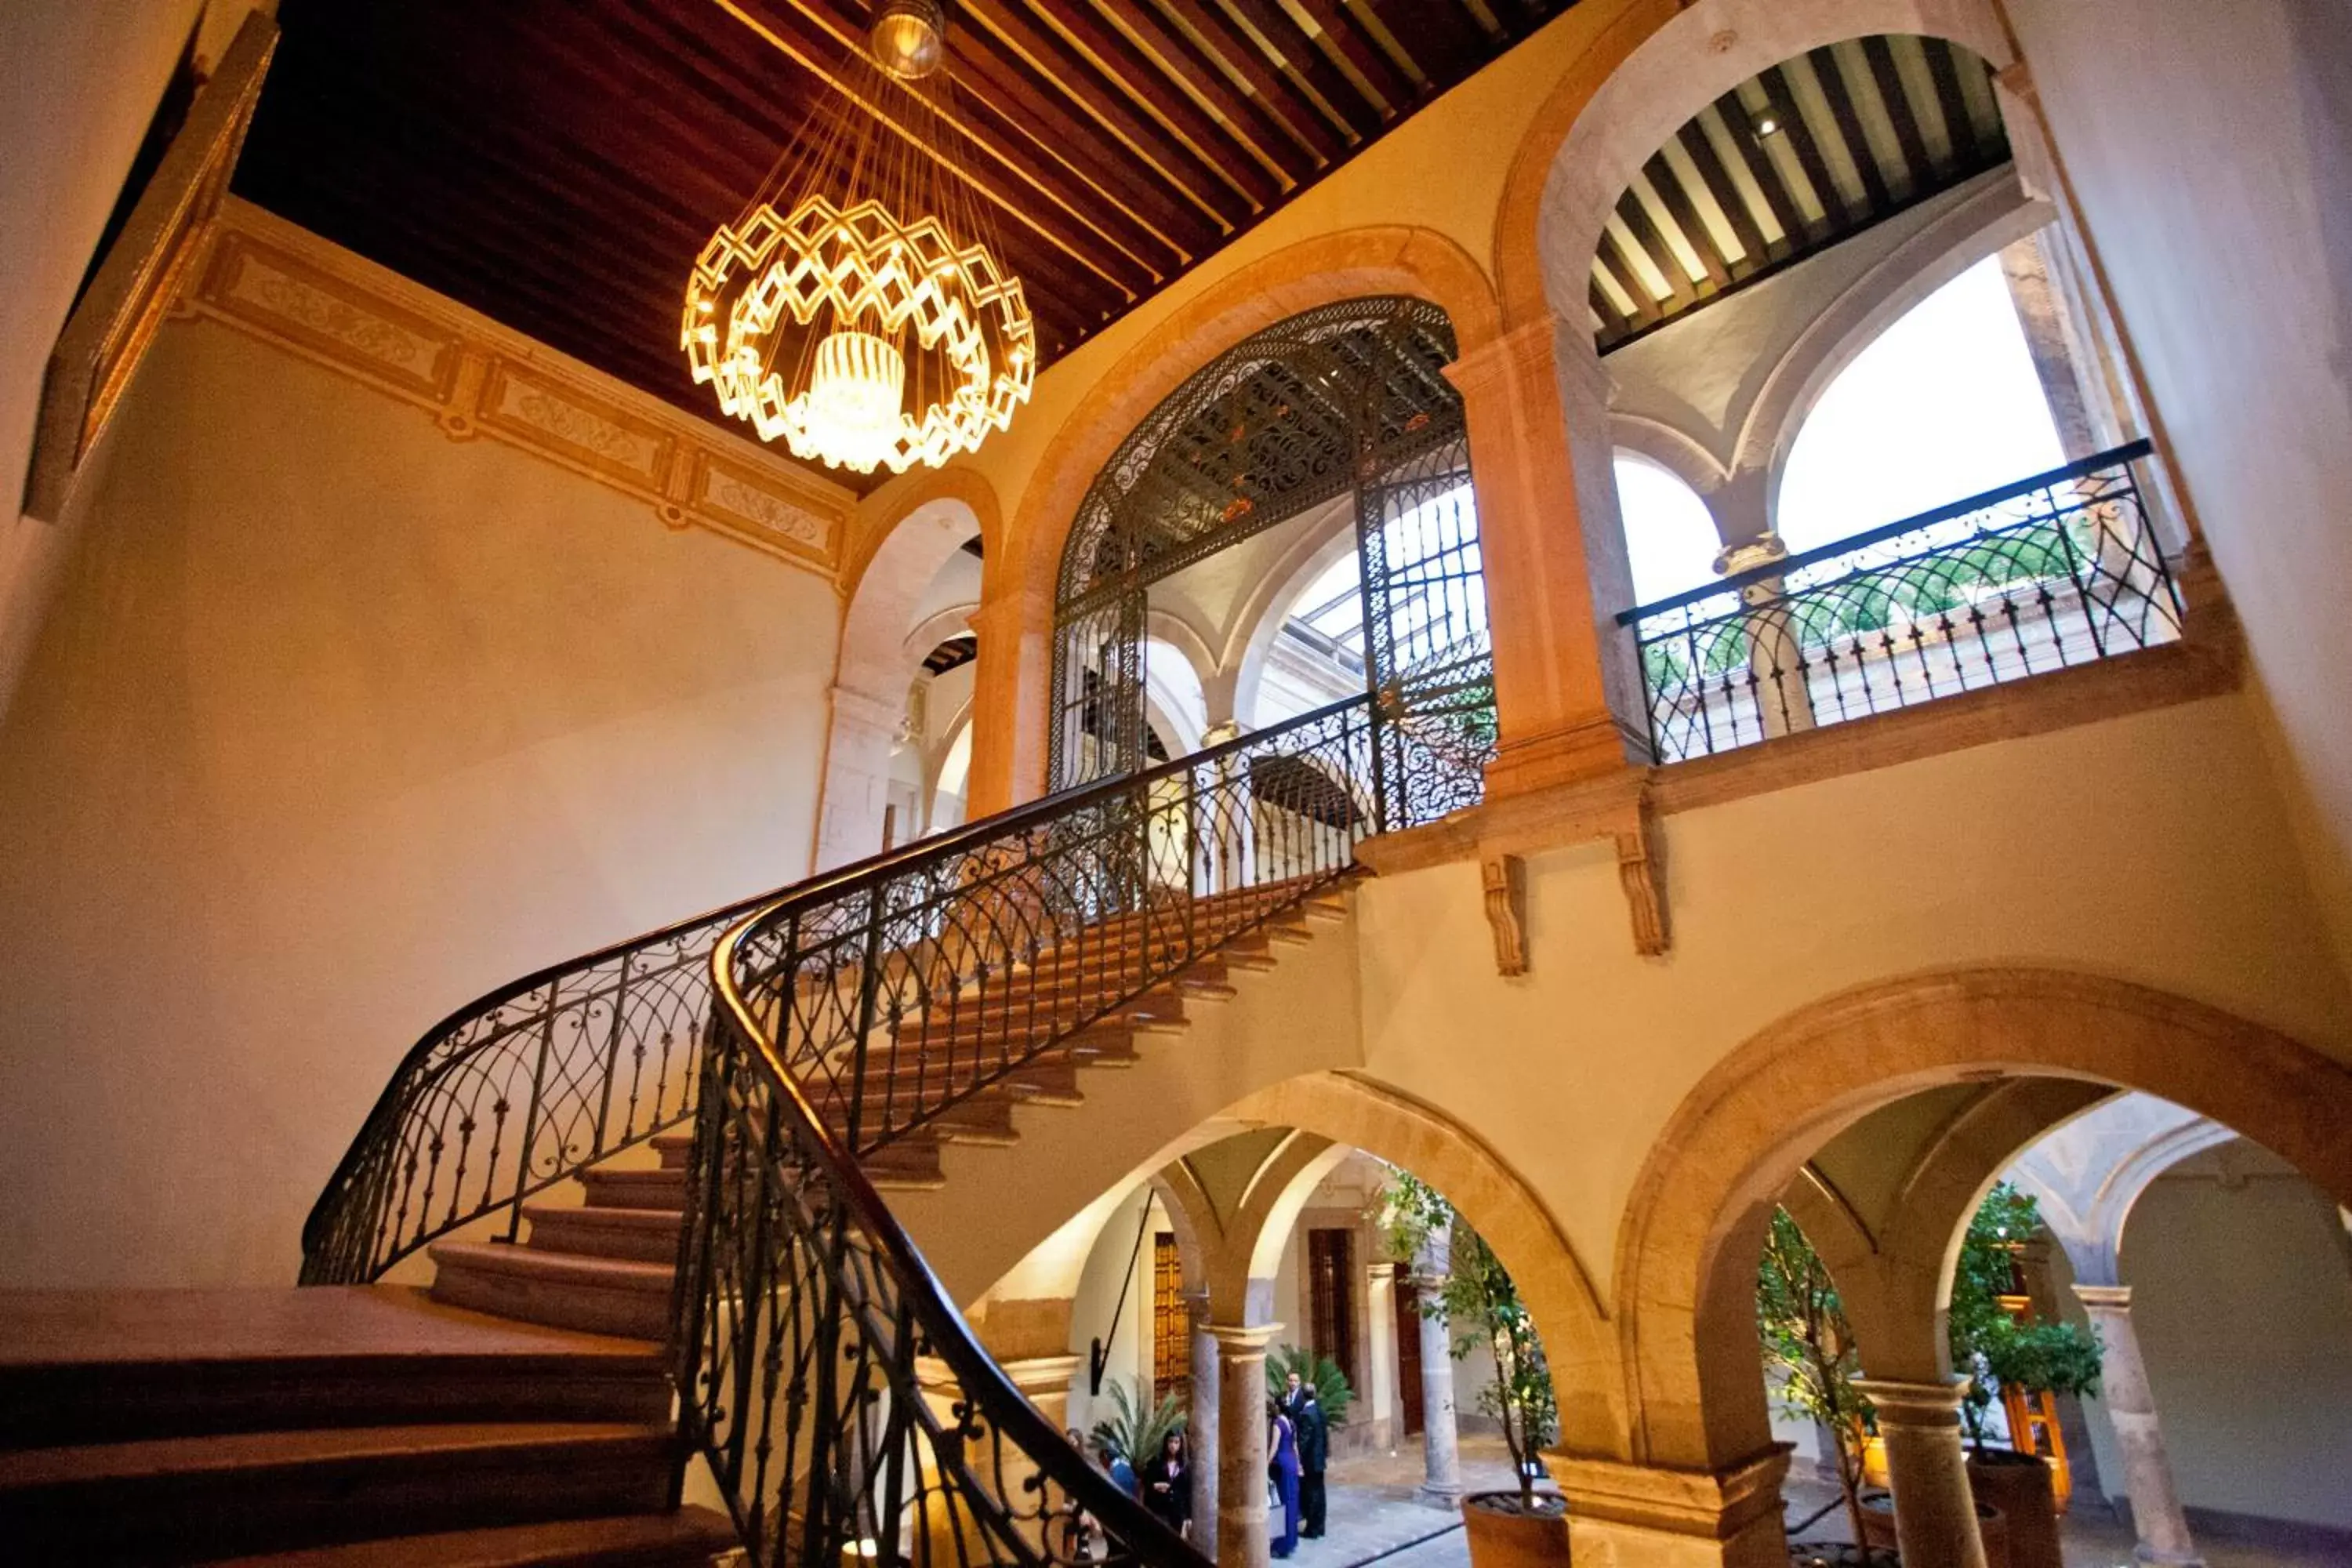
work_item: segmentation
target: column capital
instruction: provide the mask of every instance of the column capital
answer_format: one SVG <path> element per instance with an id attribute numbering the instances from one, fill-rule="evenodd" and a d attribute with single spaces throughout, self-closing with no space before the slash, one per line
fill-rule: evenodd
<path id="1" fill-rule="evenodd" d="M 1572 1519 L 1601 1520 L 1681 1535 L 1727 1540 L 1760 1518 L 1780 1516 L 1780 1485 L 1790 1465 L 1792 1444 L 1778 1443 L 1743 1461 L 1715 1471 L 1667 1468 L 1548 1450 L 1540 1457 L 1565 1498 Z"/>
<path id="2" fill-rule="evenodd" d="M 907 705 L 904 692 L 894 702 L 889 697 L 836 682 L 828 690 L 836 721 L 859 722 L 877 730 L 895 732 L 905 718 Z"/>
<path id="3" fill-rule="evenodd" d="M 2086 1309 L 2095 1311 L 2126 1312 L 2131 1308 L 2131 1286 L 2117 1284 L 2088 1284 L 2076 1282 L 2070 1288 Z"/>
<path id="4" fill-rule="evenodd" d="M 1237 1361 L 1254 1357 L 1261 1359 L 1285 1324 L 1273 1322 L 1252 1325 L 1235 1325 L 1210 1322 L 1202 1325 L 1218 1344 L 1222 1360 Z"/>
<path id="5" fill-rule="evenodd" d="M 1714 558 L 1712 568 L 1718 575 L 1728 576 L 1786 560 L 1789 554 L 1784 540 L 1776 533 L 1768 532 L 1757 538 L 1726 546 Z"/>
<path id="6" fill-rule="evenodd" d="M 1558 327 L 1554 320 L 1547 315 L 1508 330 L 1483 344 L 1462 353 L 1441 371 L 1465 395 L 1475 395 L 1501 376 L 1537 363 L 1550 368 L 1555 357 Z"/>
<path id="7" fill-rule="evenodd" d="M 1958 1427 L 1958 1409 L 1972 1380 L 1958 1376 L 1939 1382 L 1916 1382 L 1860 1378 L 1853 1380 L 1853 1387 L 1873 1402 L 1881 1423 L 1916 1427 Z"/>
<path id="8" fill-rule="evenodd" d="M 1380 1261 L 1367 1264 L 1367 1277 L 1370 1281 L 1392 1280 L 1397 1273 L 1398 1266 L 1394 1261 Z"/>

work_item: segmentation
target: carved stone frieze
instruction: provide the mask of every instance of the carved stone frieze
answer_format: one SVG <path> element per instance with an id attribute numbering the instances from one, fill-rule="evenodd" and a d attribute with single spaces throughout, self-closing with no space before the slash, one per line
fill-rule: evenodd
<path id="1" fill-rule="evenodd" d="M 844 525 L 856 501 L 850 491 L 499 325 L 267 213 L 230 197 L 221 209 L 209 251 L 184 303 L 193 315 L 224 322 L 429 412 L 452 440 L 489 437 L 650 503 L 659 520 L 670 528 L 703 527 L 831 576 L 837 567 Z"/>

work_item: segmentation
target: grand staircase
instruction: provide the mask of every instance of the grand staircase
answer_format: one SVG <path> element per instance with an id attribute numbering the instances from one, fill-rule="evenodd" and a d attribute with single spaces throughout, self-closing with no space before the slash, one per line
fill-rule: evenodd
<path id="1" fill-rule="evenodd" d="M 944 1148 L 1017 1143 L 1024 1118 L 1081 1108 L 1089 1079 L 1182 1047 L 1190 1006 L 1216 1003 L 1341 908 L 1355 841 L 1378 825 L 1337 786 L 1285 800 L 1248 795 L 1248 753 L 1314 760 L 1339 781 L 1365 763 L 1370 709 L 1360 700 L 1133 778 L 1055 799 L 524 978 L 443 1021 L 405 1058 L 305 1228 L 304 1290 L 0 1294 L 0 1561 L 37 1563 L 639 1564 L 857 1558 L 966 1565 L 1067 1560 L 1088 1531 L 1095 1557 L 1201 1568 L 1202 1560 L 1094 1472 L 989 1362 L 880 1194 L 942 1185 Z M 430 1260 L 431 1287 L 383 1282 Z"/>

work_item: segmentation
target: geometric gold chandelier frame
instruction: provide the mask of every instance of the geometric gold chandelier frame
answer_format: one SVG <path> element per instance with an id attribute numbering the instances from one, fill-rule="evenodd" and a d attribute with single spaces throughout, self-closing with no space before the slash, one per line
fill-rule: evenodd
<path id="1" fill-rule="evenodd" d="M 959 245 L 936 216 L 905 224 L 875 196 L 843 210 L 823 192 L 814 192 L 783 216 L 763 201 L 738 226 L 720 226 L 698 259 L 686 295 L 681 337 L 695 383 L 712 383 L 724 413 L 751 421 L 763 440 L 783 439 L 794 455 L 871 473 L 878 465 L 898 473 L 918 463 L 935 467 L 1004 428 L 1030 395 L 1036 367 L 1034 331 L 1019 279 L 1006 277 L 985 244 Z M 906 369 L 890 339 L 915 348 L 942 372 L 911 411 L 899 394 Z M 813 354 L 782 352 L 821 321 L 833 325 Z"/>

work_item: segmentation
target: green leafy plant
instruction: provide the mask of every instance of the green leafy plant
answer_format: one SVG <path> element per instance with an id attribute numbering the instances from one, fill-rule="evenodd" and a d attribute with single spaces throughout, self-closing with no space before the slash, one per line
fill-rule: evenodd
<path id="1" fill-rule="evenodd" d="M 2006 1183 L 1996 1184 L 1971 1219 L 1956 1268 L 1947 1320 L 1952 1367 L 1972 1375 L 1962 1410 L 1973 1447 L 1984 1447 L 1990 1407 L 2004 1387 L 2030 1394 L 2044 1392 L 2081 1395 L 2096 1394 L 2104 1351 L 2095 1333 L 2073 1323 L 2017 1321 L 1999 1300 L 2012 1292 L 2014 1248 L 2035 1233 L 2041 1223 L 2036 1199 Z"/>
<path id="2" fill-rule="evenodd" d="M 1448 1271 L 1442 1288 L 1419 1299 L 1423 1316 L 1453 1326 L 1452 1356 L 1458 1361 L 1481 1343 L 1488 1347 L 1496 1370 L 1493 1381 L 1477 1394 L 1476 1408 L 1497 1420 L 1513 1459 L 1524 1509 L 1530 1509 L 1538 1455 L 1558 1428 L 1556 1393 L 1534 1324 L 1507 1269 L 1480 1236 L 1434 1190 L 1407 1173 L 1396 1172 L 1373 1199 L 1373 1212 L 1391 1259 L 1409 1264 L 1420 1259 L 1434 1237 L 1447 1237 Z"/>
<path id="3" fill-rule="evenodd" d="M 1861 1497 L 1864 1448 L 1871 1421 L 1871 1405 L 1853 1384 L 1860 1370 L 1854 1337 L 1832 1277 L 1795 1220 L 1784 1209 L 1775 1208 L 1759 1263 L 1758 1312 L 1760 1344 L 1768 1373 L 1777 1373 L 1775 1397 L 1786 1414 L 1819 1424 L 1832 1435 L 1838 1477 L 1853 1542 L 1864 1542 Z"/>
<path id="4" fill-rule="evenodd" d="M 1113 1379 L 1108 1385 L 1113 1415 L 1097 1421 L 1088 1435 L 1089 1445 L 1106 1464 L 1114 1458 L 1123 1458 L 1139 1472 L 1145 1464 L 1160 1452 L 1169 1433 L 1184 1430 L 1188 1419 L 1174 1394 L 1162 1398 L 1155 1408 L 1147 1408 L 1139 1394 L 1124 1381 Z"/>
<path id="5" fill-rule="evenodd" d="M 1269 1407 L 1286 1391 L 1288 1373 L 1297 1372 L 1304 1384 L 1313 1386 L 1327 1425 L 1335 1427 L 1344 1425 L 1355 1395 L 1340 1367 L 1328 1356 L 1318 1356 L 1305 1347 L 1286 1345 L 1275 1348 L 1267 1356 L 1265 1364 Z"/>

